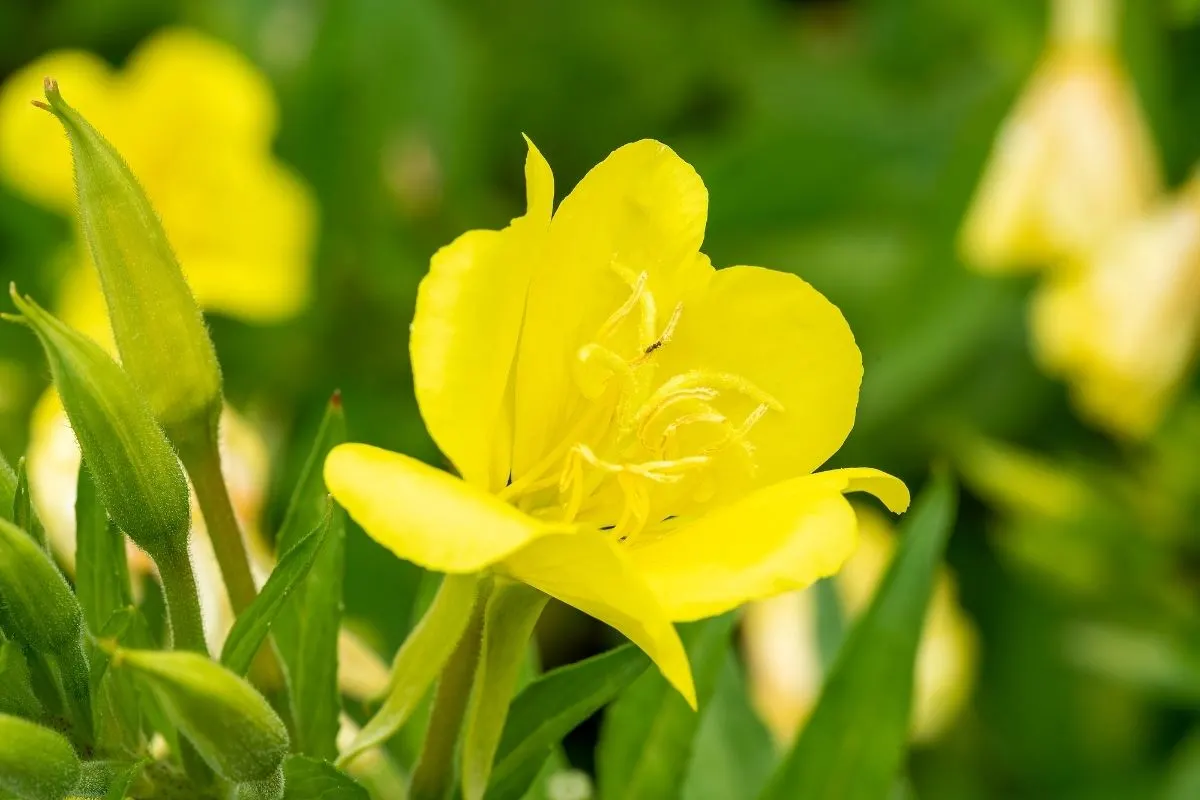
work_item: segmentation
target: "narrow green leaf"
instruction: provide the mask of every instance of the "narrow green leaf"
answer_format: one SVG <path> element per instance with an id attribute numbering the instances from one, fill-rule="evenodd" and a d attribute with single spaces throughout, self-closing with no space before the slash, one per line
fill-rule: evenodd
<path id="1" fill-rule="evenodd" d="M 586 660 L 551 671 L 534 681 L 517 696 L 511 706 L 493 768 L 486 800 L 518 800 L 533 782 L 552 749 L 568 733 L 595 713 L 646 671 L 651 662 L 644 653 L 632 645 L 625 645 Z"/>
<path id="2" fill-rule="evenodd" d="M 127 793 L 149 763 L 149 758 L 127 766 L 118 774 L 114 778 L 105 797 L 105 800 L 125 800 Z"/>
<path id="3" fill-rule="evenodd" d="M 463 794 L 467 800 L 480 800 L 484 795 L 509 708 L 535 625 L 548 599 L 546 595 L 523 584 L 507 581 L 495 585 L 486 604 L 482 646 L 466 718 L 463 743 Z"/>
<path id="4" fill-rule="evenodd" d="M 256 599 L 237 619 L 224 645 L 221 656 L 221 663 L 234 673 L 244 676 L 266 638 L 275 619 L 291 592 L 307 577 L 328 534 L 332 519 L 331 507 L 314 530 L 283 555 Z"/>
<path id="5" fill-rule="evenodd" d="M 903 527 L 898 550 L 869 607 L 849 635 L 829 675 L 816 708 L 794 746 L 773 777 L 761 800 L 782 800 L 799 797 L 809 800 L 882 800 L 888 797 L 898 776 L 908 740 L 915 656 L 938 565 L 953 524 L 957 493 L 951 478 L 939 473 L 924 492 Z"/>
<path id="6" fill-rule="evenodd" d="M 344 766 L 366 750 L 391 738 L 411 715 L 435 680 L 457 645 L 470 619 L 478 592 L 478 578 L 473 575 L 446 575 L 428 611 L 400 648 L 393 662 L 389 692 L 382 707 L 366 725 L 339 760 L 339 766 Z"/>
<path id="7" fill-rule="evenodd" d="M 42 707 L 34 692 L 29 666 L 20 647 L 14 641 L 4 641 L 0 646 L 0 713 L 32 719 L 39 719 L 42 713 Z"/>
<path id="8" fill-rule="evenodd" d="M 29 485 L 25 458 L 21 458 L 18 462 L 15 489 L 12 505 L 12 521 L 34 539 L 43 549 L 48 551 L 48 545 L 45 533 L 33 503 Z"/>
<path id="9" fill-rule="evenodd" d="M 345 561 L 345 513 L 339 507 L 334 509 L 328 533 L 308 577 L 284 604 L 271 631 L 288 673 L 295 732 L 294 750 L 299 753 L 330 761 L 337 757 L 336 739 L 341 703 L 337 680 L 338 662 L 337 640 L 341 623 Z M 289 550 L 320 521 L 326 511 L 328 500 L 322 473 L 325 457 L 332 448 L 346 440 L 345 417 L 340 397 L 336 394 L 330 402 L 316 439 L 292 498 L 277 540 L 277 550 L 282 553 Z"/>
<path id="10" fill-rule="evenodd" d="M 284 762 L 285 784 L 284 800 L 370 800 L 366 790 L 338 769 L 317 759 L 294 755 Z"/>
<path id="11" fill-rule="evenodd" d="M 827 671 L 836 658 L 837 653 L 845 639 L 846 623 L 841 601 L 833 578 L 826 578 L 818 581 L 812 588 L 815 598 L 817 619 L 816 620 L 818 650 L 823 670 Z"/>
<path id="12" fill-rule="evenodd" d="M 679 627 L 692 667 L 701 711 L 695 712 L 657 671 L 648 672 L 626 690 L 606 714 L 597 754 L 597 779 L 601 798 L 628 800 L 666 800 L 680 795 L 696 734 L 716 685 L 729 645 L 735 614 L 729 614 Z"/>
<path id="13" fill-rule="evenodd" d="M 10 464 L 0 451 L 0 517 L 14 522 L 13 510 L 17 491 L 17 476 Z"/>
<path id="14" fill-rule="evenodd" d="M 776 761 L 775 746 L 768 731 L 751 706 L 742 672 L 734 654 L 727 652 L 714 695 L 696 737 L 692 758 L 682 792 L 683 800 L 750 800 L 758 795 L 770 776 Z"/>
<path id="15" fill-rule="evenodd" d="M 79 599 L 89 631 L 96 637 L 114 613 L 133 604 L 133 597 L 126 554 L 124 535 L 108 519 L 87 466 L 83 464 L 79 470 L 76 505 L 77 556 L 76 561 L 76 594 Z"/>

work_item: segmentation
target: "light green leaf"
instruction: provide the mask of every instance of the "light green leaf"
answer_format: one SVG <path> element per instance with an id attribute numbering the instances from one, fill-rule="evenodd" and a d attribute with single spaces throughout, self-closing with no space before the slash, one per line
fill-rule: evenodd
<path id="1" fill-rule="evenodd" d="M 301 754 L 331 760 L 337 756 L 336 741 L 341 703 L 337 680 L 338 662 L 338 635 L 341 622 L 345 563 L 345 513 L 339 507 L 334 509 L 328 532 L 307 579 L 299 585 L 283 605 L 271 631 L 288 673 L 295 732 L 294 750 Z M 340 396 L 335 395 L 328 406 L 315 442 L 293 494 L 276 543 L 279 553 L 288 552 L 319 522 L 326 511 L 328 500 L 322 474 L 325 457 L 332 448 L 346 440 L 345 418 Z"/>
<path id="2" fill-rule="evenodd" d="M 127 793 L 147 765 L 152 762 L 148 759 L 127 766 L 114 778 L 105 797 L 105 800 L 125 800 Z"/>
<path id="3" fill-rule="evenodd" d="M 484 795 L 509 708 L 534 627 L 549 598 L 543 593 L 519 583 L 504 581 L 494 586 L 486 605 L 482 646 L 466 718 L 463 745 L 463 793 L 467 800 L 480 800 Z"/>
<path id="4" fill-rule="evenodd" d="M 597 754 L 597 777 L 601 798 L 628 800 L 666 800 L 680 795 L 695 736 L 712 695 L 728 649 L 735 615 L 731 613 L 711 619 L 679 626 L 692 666 L 701 711 L 695 712 L 657 671 L 648 672 L 626 690 L 606 714 Z"/>
<path id="5" fill-rule="evenodd" d="M 762 800 L 788 800 L 799 796 L 810 800 L 882 800 L 888 797 L 899 774 L 909 734 L 915 656 L 936 572 L 953 524 L 957 490 L 949 477 L 941 473 L 934 478 L 905 522 L 896 555 L 864 615 L 850 633 L 826 681 L 822 694 L 802 733 L 761 796 Z"/>
<path id="6" fill-rule="evenodd" d="M 29 719 L 38 719 L 42 712 L 42 707 L 34 692 L 29 666 L 19 646 L 13 641 L 4 641 L 0 646 L 0 714 L 8 714 Z"/>
<path id="7" fill-rule="evenodd" d="M 727 652 L 714 695 L 696 736 L 692 758 L 682 792 L 683 800 L 749 800 L 757 796 L 769 778 L 776 761 L 775 746 L 768 731 L 750 705 L 743 674 L 734 653 Z"/>
<path id="8" fill-rule="evenodd" d="M 526 687 L 512 703 L 495 761 L 486 800 L 518 800 L 533 782 L 552 749 L 564 736 L 610 701 L 623 689 L 645 672 L 650 663 L 648 657 L 633 645 L 625 645 L 613 650 L 547 673 Z"/>
<path id="9" fill-rule="evenodd" d="M 76 590 L 88 628 L 96 637 L 114 613 L 133 604 L 133 597 L 126 554 L 124 535 L 108 519 L 86 464 L 79 469 L 76 505 L 77 556 L 76 561 Z"/>
<path id="10" fill-rule="evenodd" d="M 284 800 L 370 800 L 367 791 L 342 772 L 331 765 L 315 759 L 293 755 L 284 762 L 285 784 Z"/>
<path id="11" fill-rule="evenodd" d="M 234 673 L 244 676 L 266 638 L 275 619 L 290 594 L 308 575 L 319 553 L 331 526 L 333 513 L 331 508 L 314 530 L 283 555 L 256 599 L 237 619 L 227 638 L 221 654 L 221 663 Z"/>
<path id="12" fill-rule="evenodd" d="M 407 720 L 435 680 L 457 645 L 469 621 L 478 591 L 478 578 L 473 575 L 447 575 L 429 609 L 401 647 L 393 661 L 389 693 L 382 707 L 364 727 L 349 748 L 339 759 L 338 765 L 343 767 L 364 751 L 391 738 Z"/>
<path id="13" fill-rule="evenodd" d="M 34 507 L 28 481 L 28 476 L 25 457 L 18 461 L 11 519 L 16 525 L 27 533 L 44 549 L 48 551 L 48 545 L 43 527 Z"/>

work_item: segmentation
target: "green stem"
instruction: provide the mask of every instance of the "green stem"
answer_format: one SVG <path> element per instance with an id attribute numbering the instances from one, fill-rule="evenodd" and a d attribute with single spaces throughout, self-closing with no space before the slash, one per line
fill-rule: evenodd
<path id="1" fill-rule="evenodd" d="M 449 794 L 455 780 L 455 751 L 469 700 L 475 672 L 481 649 L 487 593 L 481 591 L 468 626 L 445 667 L 438 685 L 426 738 L 413 775 L 410 790 L 410 800 L 444 800 Z"/>
<path id="2" fill-rule="evenodd" d="M 215 418 L 206 435 L 196 439 L 176 437 L 179 456 L 191 480 L 235 615 L 241 615 L 257 598 L 257 590 L 250 568 L 248 556 L 222 471 L 218 439 L 218 425 Z M 272 704 L 285 718 L 289 717 L 283 672 L 277 655 L 269 641 L 260 649 L 250 670 L 250 680 L 262 690 Z"/>
<path id="3" fill-rule="evenodd" d="M 189 554 L 185 548 L 177 552 L 166 555 L 159 560 L 158 565 L 168 609 L 175 649 L 188 650 L 208 654 L 196 581 Z"/>

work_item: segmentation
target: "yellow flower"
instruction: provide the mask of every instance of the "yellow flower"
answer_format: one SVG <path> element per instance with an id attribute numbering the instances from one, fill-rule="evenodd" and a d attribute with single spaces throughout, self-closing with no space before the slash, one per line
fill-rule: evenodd
<path id="1" fill-rule="evenodd" d="M 784 595 L 749 606 L 743 622 L 743 639 L 753 704 L 778 741 L 787 743 L 796 735 L 816 703 L 822 684 L 822 670 L 817 645 L 815 604 L 812 591 Z M 977 637 L 974 628 L 958 604 L 953 578 L 945 571 L 938 579 L 926 618 L 916 664 L 912 734 L 916 742 L 932 741 L 945 731 L 965 706 L 975 679 Z M 850 619 L 858 617 L 866 608 L 895 551 L 895 535 L 887 521 L 878 514 L 858 508 L 860 546 L 835 579 L 837 594 Z"/>
<path id="2" fill-rule="evenodd" d="M 965 261 L 980 270 L 993 271 L 1056 266 L 1063 258 L 1087 253 L 1108 230 L 1140 213 L 1160 190 L 1161 178 L 1157 154 L 1132 85 L 1118 61 L 1113 40 L 1116 14 L 1113 0 L 1055 0 L 1050 45 L 1024 93 L 1000 131 L 963 227 L 960 241 Z"/>
<path id="3" fill-rule="evenodd" d="M 856 521 L 843 491 L 870 491 L 899 513 L 910 500 L 903 482 L 873 469 L 849 469 L 810 474 L 838 449 L 852 427 L 862 371 L 861 356 L 841 312 L 796 276 L 745 266 L 716 271 L 700 250 L 707 214 L 707 190 L 694 170 L 663 144 L 645 140 L 621 148 L 592 170 L 555 210 L 551 169 L 531 143 L 526 164 L 528 212 L 502 231 L 471 230 L 437 253 L 420 288 L 410 342 L 417 399 L 430 433 L 463 477 L 459 479 L 405 456 L 360 444 L 343 445 L 329 454 L 324 475 L 331 492 L 372 537 L 401 557 L 442 573 L 471 573 L 489 569 L 524 582 L 617 628 L 648 653 L 685 697 L 695 702 L 690 668 L 672 622 L 708 617 L 756 599 L 802 587 L 837 570 L 855 547 Z"/>
<path id="4" fill-rule="evenodd" d="M 69 92 L 73 104 L 124 154 L 159 214 L 197 300 L 205 308 L 256 321 L 274 321 L 297 313 L 307 301 L 316 212 L 311 192 L 270 153 L 277 120 L 275 103 L 267 80 L 234 49 L 192 30 L 164 30 L 141 45 L 118 72 L 89 52 L 67 51 L 49 54 L 14 74 L 0 89 L 0 175 L 33 201 L 64 214 L 74 213 L 74 191 L 67 140 L 51 115 L 33 112 L 28 103 L 40 95 L 43 77 L 51 75 Z M 97 281 L 81 245 L 71 257 L 73 264 L 60 306 L 68 323 L 97 338 L 107 338 L 107 323 Z"/>
<path id="5" fill-rule="evenodd" d="M 1033 309 L 1033 326 L 1039 357 L 1046 371 L 1064 376 L 1070 384 L 1076 404 L 1089 419 L 1115 433 L 1136 439 L 1149 435 L 1157 426 L 1193 360 L 1200 324 L 1200 175 L 1178 196 L 1116 232 L 1091 256 L 1046 283 L 1038 292 Z"/>

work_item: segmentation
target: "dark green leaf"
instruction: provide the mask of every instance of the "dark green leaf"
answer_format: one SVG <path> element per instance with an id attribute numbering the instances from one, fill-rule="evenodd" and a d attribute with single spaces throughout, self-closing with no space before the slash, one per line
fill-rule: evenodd
<path id="1" fill-rule="evenodd" d="M 601 734 L 597 757 L 597 777 L 601 798 L 629 800 L 667 800 L 680 794 L 696 734 L 715 687 L 728 649 L 735 615 L 728 614 L 679 627 L 692 667 L 701 712 L 694 711 L 657 671 L 648 672 L 631 685 L 608 711 Z"/>
<path id="2" fill-rule="evenodd" d="M 284 762 L 285 782 L 285 800 L 369 800 L 369 795 L 359 784 L 331 765 L 318 760 L 302 756 L 291 756 Z"/>
<path id="3" fill-rule="evenodd" d="M 0 517 L 14 522 L 14 509 L 18 483 L 16 473 L 0 451 Z"/>
<path id="4" fill-rule="evenodd" d="M 34 507 L 29 486 L 25 458 L 21 458 L 18 463 L 16 475 L 16 486 L 13 501 L 13 508 L 12 519 L 18 527 L 24 530 L 45 549 L 49 549 L 44 530 Z"/>
<path id="5" fill-rule="evenodd" d="M 76 563 L 76 590 L 89 631 L 97 636 L 114 613 L 133 604 L 124 536 L 108 519 L 86 465 L 80 467 L 77 488 L 76 511 L 77 550 Z"/>
<path id="6" fill-rule="evenodd" d="M 953 524 L 957 491 L 948 475 L 936 475 L 906 520 L 896 555 L 865 614 L 850 633 L 826 681 L 818 704 L 793 748 L 775 774 L 761 800 L 782 800 L 800 797 L 810 800 L 882 800 L 889 796 L 899 772 L 909 734 L 915 656 L 938 565 Z"/>
<path id="7" fill-rule="evenodd" d="M 768 731 L 750 705 L 743 674 L 733 652 L 728 652 L 713 697 L 697 733 L 691 761 L 682 794 L 684 800 L 749 800 L 757 796 L 769 778 L 776 760 L 775 746 Z"/>
<path id="8" fill-rule="evenodd" d="M 332 761 L 337 755 L 336 738 L 341 707 L 337 681 L 338 659 L 337 641 L 341 622 L 345 560 L 345 516 L 341 508 L 334 508 L 328 532 L 308 577 L 285 602 L 276 619 L 272 632 L 288 672 L 295 732 L 294 750 L 299 753 Z M 295 490 L 277 540 L 278 552 L 287 552 L 321 521 L 326 512 L 328 500 L 322 474 L 324 460 L 330 450 L 346 440 L 344 412 L 340 399 L 336 394 L 328 407 L 316 440 Z"/>
<path id="9" fill-rule="evenodd" d="M 245 675 L 275 620 L 291 592 L 307 577 L 332 526 L 332 509 L 330 509 L 314 530 L 283 555 L 256 599 L 237 619 L 224 645 L 221 656 L 221 663 L 237 675 Z"/>
<path id="10" fill-rule="evenodd" d="M 846 625 L 841 600 L 837 592 L 837 587 L 832 577 L 820 580 L 812 587 L 815 598 L 817 618 L 817 642 L 822 666 L 826 671 L 834 661 L 844 639 Z"/>
<path id="11" fill-rule="evenodd" d="M 1193 731 L 1176 749 L 1165 775 L 1160 800 L 1192 800 L 1200 796 L 1200 731 Z"/>
<path id="12" fill-rule="evenodd" d="M 535 778 L 552 749 L 566 734 L 595 713 L 646 670 L 650 662 L 644 653 L 631 645 L 625 645 L 581 662 L 551 671 L 530 684 L 515 698 L 508 715 L 486 796 L 487 800 L 515 800 L 523 795 Z"/>

